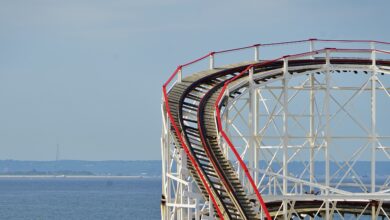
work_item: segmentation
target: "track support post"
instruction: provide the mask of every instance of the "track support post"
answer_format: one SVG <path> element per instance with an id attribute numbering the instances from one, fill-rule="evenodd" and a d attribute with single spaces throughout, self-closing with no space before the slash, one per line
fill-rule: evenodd
<path id="1" fill-rule="evenodd" d="M 215 52 L 210 52 L 209 57 L 209 69 L 211 70 L 215 68 L 215 59 L 214 61 L 215 57 Z"/>
<path id="2" fill-rule="evenodd" d="M 177 81 L 179 83 L 183 82 L 182 81 L 182 67 L 180 66 L 181 67 L 177 67 L 179 68 L 178 71 L 178 75 L 177 78 L 178 76 Z"/>
<path id="3" fill-rule="evenodd" d="M 256 141 L 257 131 L 257 122 L 258 114 L 257 116 L 258 101 L 256 91 L 255 84 L 253 80 L 254 69 L 252 66 L 249 70 L 249 75 L 248 79 L 249 83 L 249 129 L 250 131 L 249 144 L 248 148 L 250 153 L 248 155 L 250 173 L 253 178 L 255 183 L 259 182 L 258 181 L 258 175 L 257 171 L 258 167 L 258 154 Z M 253 188 L 249 186 L 249 191 L 250 193 L 254 193 Z"/>
<path id="4" fill-rule="evenodd" d="M 371 138 L 371 188 L 371 193 L 375 193 L 376 189 L 376 163 L 375 165 L 376 157 L 376 147 L 377 143 L 376 130 L 376 87 L 377 75 L 376 58 L 376 54 L 375 43 L 371 41 L 371 57 L 372 61 L 371 86 Z M 375 205 L 372 205 L 372 212 L 371 219 L 375 220 L 377 215 L 376 214 L 376 209 Z"/>
<path id="5" fill-rule="evenodd" d="M 331 50 L 330 49 L 326 49 L 325 53 L 326 57 L 325 76 L 325 81 L 326 87 L 325 91 L 324 110 L 326 119 L 325 124 L 325 158 L 325 187 L 326 185 L 325 193 L 326 197 L 330 196 L 329 195 L 330 179 L 330 157 L 329 153 L 330 141 L 330 119 L 331 121 L 330 114 L 330 70 L 331 66 L 330 61 L 330 54 Z M 328 198 L 327 197 L 325 200 L 325 218 L 329 220 L 330 207 L 330 203 Z"/>
<path id="6" fill-rule="evenodd" d="M 255 46 L 254 44 L 254 61 L 256 61 L 256 62 L 260 60 L 259 55 L 260 44 L 256 44 Z"/>
<path id="7" fill-rule="evenodd" d="M 309 48 L 310 52 L 313 52 L 315 49 L 315 43 L 314 45 L 315 39 L 309 39 Z M 310 58 L 313 59 L 314 59 L 314 55 L 311 55 Z"/>
<path id="8" fill-rule="evenodd" d="M 167 205 L 168 202 L 169 204 L 170 194 L 170 184 L 169 186 L 170 181 L 168 180 L 166 175 L 169 171 L 170 151 L 169 153 L 170 138 L 169 123 L 168 116 L 165 110 L 164 106 L 165 106 L 164 102 L 166 101 L 163 96 L 162 101 L 161 107 L 162 117 L 162 130 L 161 145 L 162 167 L 162 188 L 161 209 L 161 215 L 163 219 L 168 219 L 169 213 Z"/>
<path id="9" fill-rule="evenodd" d="M 288 113 L 289 115 L 288 107 L 288 103 L 289 99 L 288 94 L 288 85 L 290 74 L 289 76 L 288 65 L 288 59 L 286 56 L 283 60 L 283 98 L 282 106 L 283 110 L 283 147 L 282 145 L 283 151 L 283 195 L 287 195 L 288 191 L 288 182 L 287 178 L 288 174 L 288 146 L 289 142 L 288 125 Z M 283 213 L 284 219 L 288 219 L 288 203 L 287 198 L 283 199 Z"/>

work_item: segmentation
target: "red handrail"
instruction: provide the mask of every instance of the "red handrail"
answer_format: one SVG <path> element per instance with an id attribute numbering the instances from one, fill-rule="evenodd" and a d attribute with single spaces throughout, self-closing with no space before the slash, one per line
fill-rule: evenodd
<path id="1" fill-rule="evenodd" d="M 216 101 L 214 105 L 216 113 L 217 126 L 219 131 L 221 135 L 225 140 L 233 152 L 245 174 L 248 179 L 250 184 L 253 189 L 268 220 L 272 220 L 268 210 L 264 201 L 261 195 L 257 189 L 257 187 L 245 163 L 231 141 L 226 134 L 223 129 L 221 120 L 219 104 L 229 84 L 237 79 L 243 75 L 253 67 L 263 66 L 283 59 L 290 56 L 285 56 L 272 60 L 263 62 L 259 64 L 254 64 L 250 65 L 242 71 L 237 75 L 225 82 L 223 87 L 218 96 Z M 317 53 L 319 51 L 314 51 L 307 54 L 313 53 Z M 295 54 L 298 55 L 306 54 L 307 53 Z"/>
<path id="2" fill-rule="evenodd" d="M 302 43 L 312 41 L 317 41 L 317 39 L 308 39 L 304 40 L 290 41 L 283 42 L 271 43 L 264 44 L 261 44 L 261 46 L 271 46 L 282 45 L 287 44 Z"/>
<path id="3" fill-rule="evenodd" d="M 215 53 L 217 54 L 231 52 L 241 50 L 252 48 L 258 46 L 260 46 L 260 44 L 258 44 L 256 45 L 247 46 L 243 47 L 230 49 L 217 51 Z"/>
<path id="4" fill-rule="evenodd" d="M 239 162 L 240 165 L 244 171 L 249 181 L 252 188 L 253 188 L 257 198 L 258 199 L 265 214 L 268 220 L 272 220 L 264 201 L 258 190 L 254 181 L 250 174 L 246 165 L 239 154 L 234 146 L 222 128 L 222 124 L 220 115 L 220 111 L 219 104 L 225 92 L 228 85 L 235 80 L 240 77 L 251 68 L 255 66 L 253 63 L 252 65 L 250 65 L 237 75 L 231 79 L 224 83 L 224 85 L 214 105 L 216 113 L 217 125 L 219 131 L 233 152 Z M 268 61 L 264 62 L 263 65 L 277 61 L 278 59 L 270 61 Z"/>
<path id="5" fill-rule="evenodd" d="M 373 40 L 340 40 L 324 39 L 316 39 L 313 41 L 324 42 L 333 42 L 338 43 L 336 42 L 343 43 L 371 43 L 386 44 L 390 44 L 390 42 L 379 41 Z"/>
<path id="6" fill-rule="evenodd" d="M 184 64 L 177 67 L 177 68 L 171 76 L 166 82 L 164 85 L 167 85 L 173 79 L 175 75 L 177 75 L 178 70 L 182 69 L 184 67 L 191 65 L 200 61 L 212 55 L 216 54 L 220 54 L 228 52 L 236 51 L 246 49 L 257 47 L 261 47 L 272 46 L 288 44 L 301 43 L 313 41 L 311 42 L 324 42 L 345 43 L 374 43 L 385 44 L 390 45 L 390 42 L 379 41 L 371 40 L 341 40 L 327 39 L 323 39 L 309 38 L 311 39 L 301 40 L 292 41 L 280 42 L 272 43 L 260 44 L 256 44 L 242 47 L 225 50 L 216 51 L 214 52 L 210 52 L 203 56 Z"/>
<path id="7" fill-rule="evenodd" d="M 390 54 L 390 51 L 378 50 L 377 49 L 374 51 L 386 54 Z"/>
<path id="8" fill-rule="evenodd" d="M 209 57 L 209 56 L 214 54 L 214 52 L 211 52 L 199 58 L 189 62 L 182 65 L 181 66 L 181 67 L 185 67 L 200 61 L 208 57 Z"/>
<path id="9" fill-rule="evenodd" d="M 174 122 L 174 119 L 171 113 L 168 100 L 168 95 L 166 89 L 166 85 L 164 85 L 163 88 L 164 101 L 168 116 L 173 126 L 181 144 L 186 154 L 190 160 L 193 166 L 195 167 L 196 171 L 200 177 L 202 182 L 206 189 L 215 207 L 219 217 L 223 220 L 224 218 L 222 213 L 211 191 L 210 187 L 206 181 L 202 173 L 199 168 L 199 167 L 194 158 L 190 152 L 188 147 L 185 143 L 181 134 L 177 126 Z"/>
<path id="10" fill-rule="evenodd" d="M 182 68 L 182 66 L 178 66 L 176 69 L 171 75 L 168 79 L 163 85 L 163 88 L 166 88 L 167 86 L 177 74 Z"/>

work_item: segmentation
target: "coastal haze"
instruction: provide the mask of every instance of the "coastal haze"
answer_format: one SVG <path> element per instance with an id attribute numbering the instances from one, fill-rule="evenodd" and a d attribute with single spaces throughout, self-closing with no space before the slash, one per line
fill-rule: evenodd
<path id="1" fill-rule="evenodd" d="M 1 103 L 0 132 L 1 159 L 32 160 L 54 160 L 56 153 L 56 145 L 60 144 L 60 159 L 89 160 L 160 160 L 161 108 L 161 86 L 177 66 L 211 51 L 262 43 L 304 39 L 313 37 L 329 39 L 372 39 L 385 41 L 390 39 L 390 31 L 386 28 L 390 19 L 387 9 L 390 5 L 389 1 L 381 0 L 375 2 L 362 0 L 352 1 L 311 1 L 307 0 L 289 1 L 285 0 L 275 1 L 202 1 L 153 0 L 141 1 L 104 1 L 80 0 L 60 1 L 38 0 L 5 0 L 0 2 L 0 99 Z M 374 11 L 376 16 L 367 16 Z"/>
<path id="2" fill-rule="evenodd" d="M 9 175 L 28 176 L 56 176 L 60 175 L 67 176 L 100 176 L 137 177 L 161 177 L 161 161 L 83 161 L 70 160 L 56 161 L 26 161 L 4 160 L 0 160 L 0 177 Z"/>
<path id="3" fill-rule="evenodd" d="M 43 0 L 1 0 L 0 5 L 0 121 L 0 219 L 160 219 L 161 189 L 161 93 L 162 85 L 177 66 L 211 51 L 256 44 L 313 38 L 332 39 L 371 39 L 390 42 L 390 32 L 387 27 L 390 16 L 387 12 L 390 5 L 388 0 L 368 1 L 364 0 L 342 1 L 279 0 L 275 1 L 256 0 L 240 1 L 210 1 L 148 0 L 144 1 L 64 0 L 57 1 Z M 368 161 L 357 161 L 355 168 L 363 181 L 369 180 L 370 173 Z M 379 161 L 377 165 L 378 182 L 387 181 L 389 162 Z M 288 165 L 292 175 L 297 176 L 300 172 L 301 165 L 293 162 Z M 323 170 L 319 169 L 315 171 L 319 181 L 323 181 Z M 323 168 L 323 161 L 317 161 L 315 165 Z"/>

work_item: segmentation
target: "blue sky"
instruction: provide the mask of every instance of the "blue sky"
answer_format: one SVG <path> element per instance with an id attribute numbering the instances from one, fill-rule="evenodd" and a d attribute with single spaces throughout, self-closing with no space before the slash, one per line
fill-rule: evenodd
<path id="1" fill-rule="evenodd" d="M 390 32 L 388 28 L 390 2 L 385 0 L 371 1 L 353 0 L 347 1 L 292 0 L 258 1 L 252 0 L 244 1 L 228 0 L 224 1 L 152 0 L 141 1 L 121 0 L 108 1 L 98 0 L 1 0 L 0 5 L 0 121 L 0 159 L 55 160 L 56 142 L 61 145 L 61 159 L 108 160 L 160 159 L 161 101 L 161 86 L 177 65 L 202 55 L 209 51 L 242 46 L 254 43 L 306 39 L 311 37 L 341 39 L 372 39 L 390 41 Z"/>

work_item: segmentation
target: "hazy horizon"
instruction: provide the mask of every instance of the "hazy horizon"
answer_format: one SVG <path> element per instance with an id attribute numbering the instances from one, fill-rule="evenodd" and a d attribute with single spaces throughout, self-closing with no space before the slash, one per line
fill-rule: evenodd
<path id="1" fill-rule="evenodd" d="M 142 1 L 101 1 L 81 0 L 59 1 L 39 0 L 35 1 L 19 0 L 6 0 L 0 2 L 0 98 L 2 105 L 0 119 L 0 159 L 29 160 L 49 160 L 55 157 L 57 143 L 61 146 L 60 158 L 70 158 L 74 160 L 160 160 L 161 111 L 161 86 L 177 66 L 211 51 L 231 48 L 265 42 L 274 42 L 315 38 L 348 39 L 370 39 L 390 41 L 390 31 L 385 28 L 390 18 L 387 12 L 390 2 L 383 0 L 374 2 L 361 0 L 353 1 L 312 1 L 306 0 L 254 1 L 179 1 L 175 0 L 161 1 L 152 0 Z M 376 16 L 369 16 L 373 11 Z"/>

